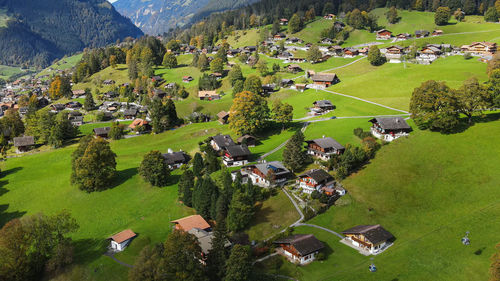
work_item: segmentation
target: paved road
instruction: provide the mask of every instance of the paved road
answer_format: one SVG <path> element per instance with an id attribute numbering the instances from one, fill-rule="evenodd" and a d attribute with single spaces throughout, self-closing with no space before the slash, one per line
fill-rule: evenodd
<path id="1" fill-rule="evenodd" d="M 288 140 L 282 143 L 277 147 L 270 151 L 264 154 L 258 158 L 258 161 L 260 161 L 267 157 L 268 156 L 278 151 L 285 146 L 288 141 Z M 301 130 L 303 132 L 305 132 L 306 129 L 309 124 L 309 122 L 305 122 L 304 124 L 303 122 L 303 126 Z"/>
<path id="2" fill-rule="evenodd" d="M 121 261 L 114 257 L 114 253 L 107 252 L 107 253 L 104 254 L 104 255 L 109 257 L 121 265 L 129 268 L 133 268 L 133 266 L 124 262 Z"/>
<path id="3" fill-rule="evenodd" d="M 345 238 L 340 234 L 330 229 L 325 228 L 320 226 L 311 224 L 300 223 L 295 226 L 306 226 L 321 229 L 337 236 L 341 239 Z"/>

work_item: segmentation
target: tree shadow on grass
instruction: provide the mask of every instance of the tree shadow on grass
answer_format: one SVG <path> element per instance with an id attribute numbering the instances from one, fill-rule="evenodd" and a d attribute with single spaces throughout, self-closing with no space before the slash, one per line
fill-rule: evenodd
<path id="1" fill-rule="evenodd" d="M 473 116 L 469 122 L 468 118 L 461 118 L 460 121 L 459 125 L 448 132 L 442 132 L 442 133 L 447 135 L 452 134 L 461 133 L 474 126 L 475 124 L 486 123 L 499 120 L 500 118 L 500 113 L 490 113 L 492 114 L 487 114 L 483 116 Z"/>
<path id="2" fill-rule="evenodd" d="M 75 248 L 75 262 L 82 264 L 88 264 L 101 257 L 106 251 L 109 241 L 105 239 L 81 239 L 73 241 L 73 245 Z"/>
<path id="3" fill-rule="evenodd" d="M 1 177 L 4 177 L 17 172 L 23 169 L 23 167 L 14 167 L 16 168 L 12 168 L 1 172 Z"/>
<path id="4" fill-rule="evenodd" d="M 138 172 L 137 168 L 131 168 L 119 171 L 118 170 L 114 179 L 109 188 L 110 189 L 117 187 L 124 183 L 128 180 L 134 176 L 138 174 Z"/>
<path id="5" fill-rule="evenodd" d="M 9 208 L 9 204 L 3 204 L 1 205 L 0 206 L 0 228 L 4 226 L 6 223 L 14 219 L 19 218 L 25 215 L 26 213 L 25 211 L 19 212 L 21 211 L 7 212 L 5 211 Z"/>

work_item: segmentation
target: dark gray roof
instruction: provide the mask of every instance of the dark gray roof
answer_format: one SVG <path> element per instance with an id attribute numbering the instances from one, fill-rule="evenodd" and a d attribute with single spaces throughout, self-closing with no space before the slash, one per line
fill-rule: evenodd
<path id="1" fill-rule="evenodd" d="M 189 156 L 185 153 L 181 151 L 177 152 L 175 152 L 163 154 L 163 158 L 164 157 L 167 164 L 170 165 L 178 163 L 187 163 L 189 160 Z"/>
<path id="2" fill-rule="evenodd" d="M 217 135 L 213 137 L 212 138 L 217 145 L 218 147 L 222 148 L 226 148 L 226 147 L 235 145 L 235 144 L 232 138 L 228 135 Z"/>
<path id="3" fill-rule="evenodd" d="M 110 127 L 103 127 L 99 128 L 94 128 L 93 130 L 96 135 L 104 135 L 109 133 L 110 131 Z"/>
<path id="4" fill-rule="evenodd" d="M 319 107 L 331 107 L 334 105 L 328 100 L 318 100 L 320 101 L 315 101 L 313 104 Z"/>
<path id="5" fill-rule="evenodd" d="M 234 146 L 230 146 L 226 147 L 226 149 L 227 153 L 231 155 L 233 157 L 247 156 L 251 155 L 251 153 L 246 145 L 232 145 Z"/>
<path id="6" fill-rule="evenodd" d="M 34 145 L 34 137 L 32 136 L 24 136 L 22 137 L 15 137 L 13 140 L 15 148 L 16 147 L 29 146 Z"/>
<path id="7" fill-rule="evenodd" d="M 311 78 L 313 81 L 324 82 L 333 82 L 337 79 L 337 75 L 333 73 L 320 73 L 312 76 Z"/>
<path id="8" fill-rule="evenodd" d="M 312 142 L 315 143 L 322 148 L 334 148 L 338 150 L 344 149 L 346 148 L 332 138 L 330 137 L 324 137 L 322 138 L 311 140 L 305 142 L 310 143 Z"/>
<path id="9" fill-rule="evenodd" d="M 275 173 L 277 175 L 287 174 L 291 172 L 280 162 L 278 161 L 270 161 L 272 162 L 261 163 L 253 165 L 251 166 L 255 166 L 259 171 L 265 175 L 268 173 L 269 169 L 272 169 Z"/>
<path id="10" fill-rule="evenodd" d="M 377 117 L 369 121 L 373 123 L 378 123 L 381 128 L 385 130 L 391 130 L 412 129 L 402 117 Z"/>
<path id="11" fill-rule="evenodd" d="M 135 116 L 137 113 L 137 109 L 125 109 L 123 113 L 124 116 Z"/>
<path id="12" fill-rule="evenodd" d="M 320 250 L 325 247 L 323 243 L 317 239 L 314 235 L 310 234 L 298 234 L 274 241 L 274 244 L 289 244 L 293 246 L 298 252 L 302 256 L 304 256 Z"/>
<path id="13" fill-rule="evenodd" d="M 317 183 L 321 183 L 325 181 L 329 181 L 333 180 L 333 177 L 324 170 L 322 169 L 312 169 L 298 176 L 301 177 L 310 177 L 316 181 Z"/>
<path id="14" fill-rule="evenodd" d="M 394 236 L 389 232 L 379 225 L 360 225 L 349 229 L 342 232 L 344 234 L 361 234 L 365 236 L 371 243 L 375 244 L 392 239 Z"/>

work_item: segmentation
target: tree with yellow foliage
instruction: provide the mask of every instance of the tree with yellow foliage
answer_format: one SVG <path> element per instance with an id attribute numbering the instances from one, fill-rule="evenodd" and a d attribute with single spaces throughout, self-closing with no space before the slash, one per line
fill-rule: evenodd
<path id="1" fill-rule="evenodd" d="M 257 94 L 247 91 L 239 93 L 233 101 L 233 104 L 230 110 L 229 125 L 231 130 L 233 130 L 237 135 L 250 134 L 254 134 L 266 126 L 270 115 L 268 105 L 266 99 Z"/>

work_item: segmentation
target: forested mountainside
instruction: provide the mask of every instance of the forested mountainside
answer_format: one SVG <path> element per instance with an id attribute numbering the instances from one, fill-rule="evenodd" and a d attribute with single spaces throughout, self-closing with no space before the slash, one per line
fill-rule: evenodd
<path id="1" fill-rule="evenodd" d="M 118 0 L 113 4 L 120 13 L 131 19 L 134 24 L 140 28 L 146 33 L 155 35 L 167 32 L 170 28 L 182 27 L 193 21 L 209 15 L 214 12 L 237 8 L 250 3 L 255 2 L 255 0 Z"/>
<path id="2" fill-rule="evenodd" d="M 105 0 L 52 0 L 36 1 L 0 0 L 0 9 L 10 17 L 2 28 L 0 26 L 0 64 L 11 65 L 29 65 L 41 67 L 49 64 L 53 59 L 82 50 L 87 47 L 97 47 L 112 43 L 119 39 L 123 39 L 129 36 L 138 37 L 144 34 L 126 18 L 122 16 Z"/>

